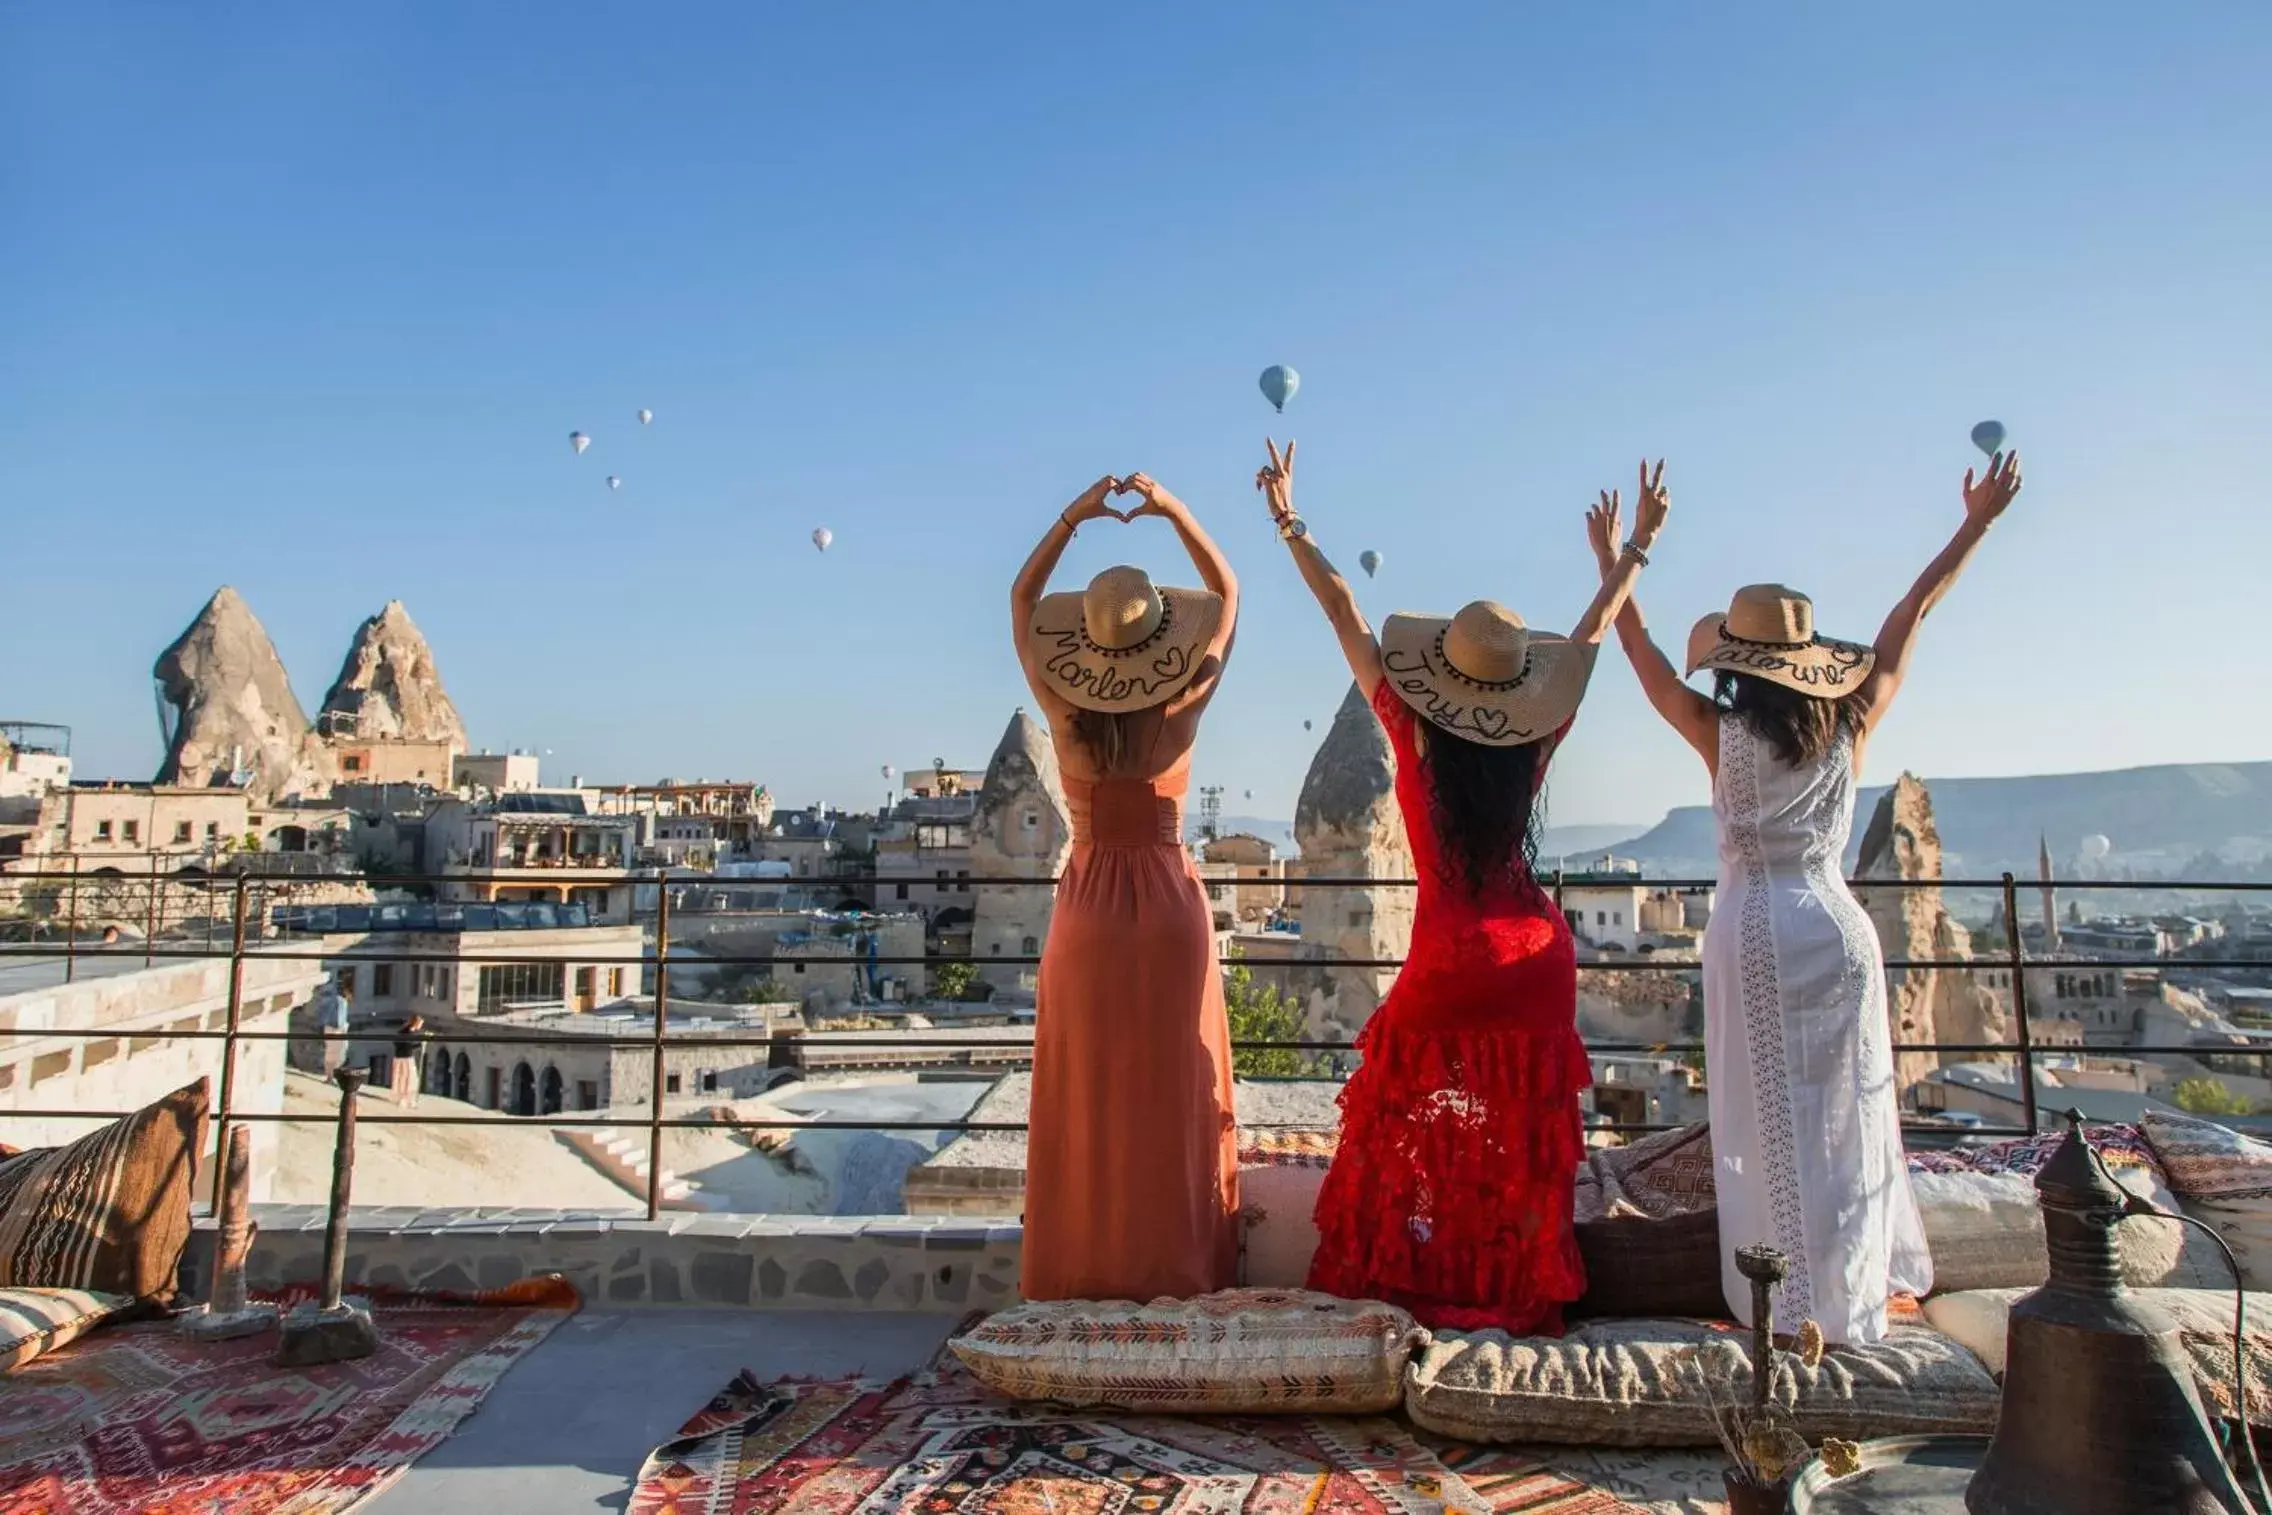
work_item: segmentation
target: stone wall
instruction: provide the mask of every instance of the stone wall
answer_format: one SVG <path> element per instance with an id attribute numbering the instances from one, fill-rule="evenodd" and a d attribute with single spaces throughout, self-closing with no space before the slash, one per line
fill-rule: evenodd
<path id="1" fill-rule="evenodd" d="M 668 1214 L 658 1221 L 549 1210 L 355 1208 L 349 1216 L 347 1275 L 350 1289 L 388 1287 L 459 1293 L 497 1289 L 527 1278 L 559 1273 L 593 1306 L 737 1305 L 771 1309 L 840 1310 L 862 1308 L 951 1312 L 1000 1308 L 1017 1301 L 1022 1229 L 1014 1223 L 981 1224 L 935 1217 L 843 1218 Z M 248 1283 L 256 1293 L 320 1281 L 326 1212 L 319 1206 L 259 1205 L 253 1211 L 259 1229 L 248 1264 Z M 208 1285 L 215 1227 L 201 1220 L 183 1260 L 182 1281 L 190 1299 L 202 1298 Z"/>

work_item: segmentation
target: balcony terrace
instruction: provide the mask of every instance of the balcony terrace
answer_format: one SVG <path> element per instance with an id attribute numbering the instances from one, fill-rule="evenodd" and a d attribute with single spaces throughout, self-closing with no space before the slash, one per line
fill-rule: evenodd
<path id="1" fill-rule="evenodd" d="M 689 939 L 668 883 L 636 949 L 578 958 L 625 969 L 639 993 L 594 1013 L 502 1003 L 428 1033 L 427 1099 L 406 1110 L 375 1091 L 362 1095 L 360 1154 L 379 1154 L 395 1128 L 614 1133 L 645 1149 L 644 1192 L 622 1187 L 620 1205 L 559 1207 L 508 1189 L 441 1194 L 433 1205 L 357 1205 L 347 1214 L 349 1286 L 466 1294 L 557 1273 L 577 1288 L 583 1307 L 495 1386 L 478 1411 L 365 1508 L 381 1512 L 622 1510 L 641 1460 L 741 1369 L 763 1378 L 905 1375 L 923 1366 L 965 1314 L 1016 1303 L 1025 1127 L 1016 1071 L 1030 1061 L 1031 1024 L 842 1029 L 673 994 L 674 948 Z M 538 959 L 514 940 L 585 922 L 558 907 L 404 901 L 343 908 L 295 903 L 292 881 L 239 876 L 212 880 L 223 941 L 192 934 L 107 946 L 83 939 L 0 948 L 0 1139 L 51 1143 L 132 1109 L 166 1082 L 208 1073 L 215 1089 L 214 1124 L 328 1142 L 334 1115 L 268 1087 L 281 1075 L 280 1048 L 308 1034 L 284 1023 L 339 968 L 372 962 L 444 965 L 453 974 Z M 689 1132 L 809 1145 L 804 1161 L 826 1167 L 825 1140 L 840 1142 L 829 1181 L 880 1154 L 864 1138 L 921 1149 L 895 1189 L 905 1214 L 738 1213 L 672 1208 L 667 1139 Z M 2036 1046 L 2029 1005 L 2047 967 L 2010 932 L 1981 957 L 1889 960 L 1889 973 L 2000 974 L 2015 1010 L 2011 1043 L 1903 1043 L 1900 1052 L 1999 1061 L 2011 1071 L 2012 1115 L 2001 1121 L 1914 1115 L 1914 1145 L 1976 1141 L 2048 1127 L 2059 1096 L 2038 1065 L 2072 1050 Z M 599 1107 L 528 1113 L 442 1095 L 429 1069 L 484 1046 L 603 1048 L 623 1057 Z M 248 1266 L 255 1293 L 308 1283 L 320 1271 L 325 1213 L 312 1195 L 269 1188 Z M 1240 1123 L 1256 1131 L 1313 1131 L 1333 1123 L 1332 1084 L 1242 1078 Z M 673 1077 L 733 1054 L 767 1073 L 764 1099 L 676 1087 Z M 199 1173 L 199 1217 L 182 1270 L 189 1297 L 199 1297 L 213 1269 L 216 1166 Z M 1694 975 L 1692 958 L 1622 952 L 1581 963 L 1581 975 Z M 1866 879 L 1867 887 L 1985 891 L 2014 922 L 2021 888 L 2009 877 L 1967 882 Z M 1697 1043 L 1594 1040 L 1593 1052 L 1636 1064 L 1696 1054 Z M 1347 1037 L 1239 1040 L 1240 1052 L 1347 1055 Z M 1630 1118 L 1623 1103 L 1594 1123 L 1601 1139 L 1661 1131 L 1679 1121 Z M 949 1115 L 920 1097 L 937 1077 L 968 1079 L 966 1114 Z M 2210 1039 L 2217 1056 L 2261 1065 L 2272 1044 L 2255 1035 Z M 1402 889 L 1410 880 L 1304 878 L 1304 889 Z M 2200 1057 L 2201 1040 L 2126 1045 L 2136 1057 Z M 901 1103 L 861 1097 L 853 1079 L 900 1080 Z M 2101 970 L 2175 970 L 2174 958 L 2098 959 Z M 913 952 L 870 960 L 913 973 L 943 959 Z M 2240 978 L 2272 972 L 2272 963 L 2237 957 L 2215 967 Z M 654 878 L 621 872 L 577 880 L 630 891 Z M 1718 1509 L 1701 1500 L 1627 1505 L 1653 1511 Z M 704 966 L 764 967 L 773 959 L 704 956 Z M 784 1072 L 802 1092 L 796 1109 L 779 1103 Z M 388 883 L 446 888 L 459 874 Z M 1397 959 L 1323 963 L 1325 967 L 1395 967 Z M 376 1047 L 393 1035 L 382 1023 L 360 1037 Z M 171 1058 L 137 1084 L 127 1071 Z M 972 879 L 977 888 L 1049 881 Z M 1030 967 L 1034 954 L 987 960 Z"/>

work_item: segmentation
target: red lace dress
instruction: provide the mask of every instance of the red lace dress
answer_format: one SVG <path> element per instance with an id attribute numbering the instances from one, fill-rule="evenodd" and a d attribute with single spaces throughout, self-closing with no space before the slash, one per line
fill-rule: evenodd
<path id="1" fill-rule="evenodd" d="M 1573 1231 L 1574 1178 L 1584 1154 L 1578 1094 L 1591 1083 L 1590 1066 L 1575 1026 L 1576 951 L 1566 922 L 1526 869 L 1478 897 L 1444 861 L 1413 731 L 1419 718 L 1383 682 L 1372 702 L 1396 755 L 1396 790 L 1420 881 L 1410 952 L 1391 991 L 1355 1041 L 1363 1060 L 1341 1094 L 1342 1133 L 1314 1213 L 1321 1240 L 1309 1272 L 1309 1287 L 1347 1298 L 1382 1300 L 1402 1306 L 1430 1327 L 1559 1334 L 1562 1307 L 1583 1293 L 1584 1274 Z"/>

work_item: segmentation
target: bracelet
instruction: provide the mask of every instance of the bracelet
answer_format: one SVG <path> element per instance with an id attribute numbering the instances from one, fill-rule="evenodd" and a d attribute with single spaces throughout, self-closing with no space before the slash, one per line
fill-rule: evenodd
<path id="1" fill-rule="evenodd" d="M 1065 525 L 1070 533 L 1077 534 L 1077 524 L 1070 520 L 1066 512 L 1061 511 L 1059 523 Z"/>
<path id="2" fill-rule="evenodd" d="M 1633 541 L 1629 540 L 1623 546 L 1623 553 L 1632 557 L 1639 566 L 1645 567 L 1649 565 L 1650 560 L 1647 553 Z"/>

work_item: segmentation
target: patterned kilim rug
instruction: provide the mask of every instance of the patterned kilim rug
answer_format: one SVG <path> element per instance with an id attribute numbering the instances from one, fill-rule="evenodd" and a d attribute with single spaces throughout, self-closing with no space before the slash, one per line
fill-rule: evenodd
<path id="1" fill-rule="evenodd" d="M 575 1309 L 574 1292 L 517 1290 L 511 1304 L 377 1303 L 382 1348 L 360 1361 L 299 1370 L 274 1366 L 275 1333 L 215 1344 L 185 1342 L 166 1321 L 120 1326 L 35 1360 L 0 1380 L 0 1515 L 332 1515 L 383 1489 L 473 1411 L 501 1376 Z"/>
<path id="2" fill-rule="evenodd" d="M 849 1515 L 860 1509 L 952 1515 L 1429 1515 L 1448 1510 L 1480 1515 L 1623 1515 L 1629 1506 L 1527 1459 L 1485 1449 L 1447 1448 L 1472 1470 L 1463 1478 L 1395 1420 L 1373 1417 L 1276 1416 L 1190 1417 L 1128 1414 L 1013 1402 L 993 1395 L 950 1360 L 917 1377 L 889 1385 L 855 1381 L 761 1383 L 746 1372 L 646 1461 L 630 1501 L 630 1515 Z"/>

